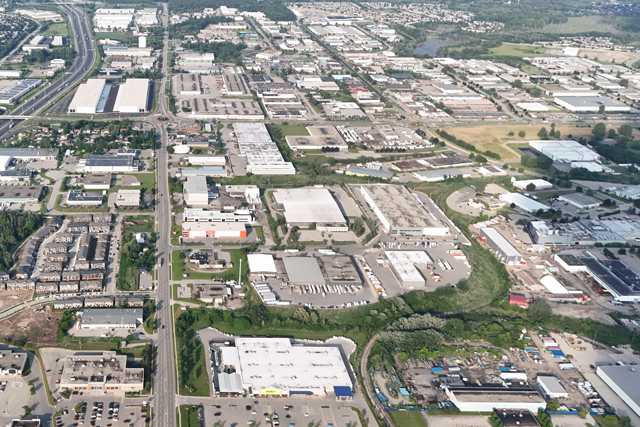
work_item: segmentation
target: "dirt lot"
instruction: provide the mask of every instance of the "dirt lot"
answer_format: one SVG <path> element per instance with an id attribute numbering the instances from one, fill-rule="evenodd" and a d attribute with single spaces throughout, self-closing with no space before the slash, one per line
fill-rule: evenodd
<path id="1" fill-rule="evenodd" d="M 0 312 L 10 307 L 19 303 L 30 299 L 33 295 L 33 290 L 21 290 L 19 291 L 8 291 L 0 293 Z"/>
<path id="2" fill-rule="evenodd" d="M 29 342 L 42 345 L 57 345 L 57 322 L 61 319 L 63 312 L 54 312 L 46 305 L 44 311 L 35 313 L 33 308 L 29 308 L 10 318 L 0 322 L 0 336 L 5 338 L 18 339 L 26 338 Z"/>
<path id="3" fill-rule="evenodd" d="M 508 142 L 519 143 L 538 138 L 537 134 L 541 126 L 519 125 L 492 125 L 490 126 L 476 126 L 448 128 L 445 130 L 452 135 L 467 142 L 475 145 L 477 149 L 484 151 L 488 150 L 500 154 L 503 160 L 520 160 L 522 153 L 513 151 L 513 149 L 505 144 Z M 556 130 L 560 131 L 562 137 L 567 137 L 570 133 L 574 139 L 583 136 L 588 137 L 591 132 L 591 128 L 586 127 L 564 126 L 556 126 Z M 526 135 L 522 138 L 517 135 L 521 131 L 525 131 Z M 512 136 L 507 135 L 511 130 L 515 134 Z M 550 129 L 549 124 L 546 129 Z M 636 135 L 640 135 L 639 131 Z"/>

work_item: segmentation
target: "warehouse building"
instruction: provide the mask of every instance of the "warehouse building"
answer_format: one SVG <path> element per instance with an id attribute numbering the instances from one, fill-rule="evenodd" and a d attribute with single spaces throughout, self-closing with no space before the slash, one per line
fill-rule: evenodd
<path id="1" fill-rule="evenodd" d="M 0 148 L 0 156 L 9 156 L 20 162 L 50 160 L 54 160 L 59 154 L 59 149 L 57 148 L 48 149 L 40 148 Z"/>
<path id="2" fill-rule="evenodd" d="M 606 97 L 555 97 L 554 102 L 558 105 L 572 112 L 580 113 L 581 112 L 599 112 L 602 107 L 604 107 L 604 112 L 627 112 L 631 111 L 631 107 L 622 102 Z"/>
<path id="3" fill-rule="evenodd" d="M 214 198 L 215 193 L 210 193 L 208 187 L 205 175 L 189 175 L 184 186 L 184 201 L 189 206 L 207 206 L 210 200 Z"/>
<path id="4" fill-rule="evenodd" d="M 325 280 L 325 284 L 332 285 L 353 285 L 359 287 L 363 285 L 363 282 L 356 266 L 353 260 L 350 256 L 334 255 L 330 256 L 321 256 L 316 258 L 323 276 Z"/>
<path id="5" fill-rule="evenodd" d="M 81 323 L 81 329 L 88 329 L 113 328 L 130 329 L 136 329 L 143 321 L 143 309 L 128 309 L 85 309 L 82 314 Z"/>
<path id="6" fill-rule="evenodd" d="M 297 189 L 279 189 L 272 194 L 276 203 L 276 208 L 283 211 L 287 223 L 290 227 L 295 226 L 307 228 L 312 224 L 316 224 L 317 231 L 336 232 L 344 232 L 348 231 L 347 223 L 338 205 L 333 196 L 328 189 L 322 188 L 299 188 Z"/>
<path id="7" fill-rule="evenodd" d="M 599 159 L 599 155 L 595 152 L 587 147 L 582 145 L 575 141 L 571 140 L 555 140 L 551 141 L 545 140 L 530 140 L 529 145 L 534 149 L 555 161 L 569 163 L 574 161 L 583 162 L 594 162 Z"/>
<path id="8" fill-rule="evenodd" d="M 86 83 L 80 84 L 68 108 L 68 113 L 87 114 L 94 114 L 104 112 L 105 107 L 111 90 L 111 85 L 107 83 L 105 79 L 88 79 Z"/>
<path id="9" fill-rule="evenodd" d="M 9 166 L 11 165 L 13 158 L 10 156 L 0 156 L 0 171 L 6 171 Z"/>
<path id="10" fill-rule="evenodd" d="M 247 238 L 247 228 L 246 223 L 236 222 L 183 222 L 182 227 L 182 238 Z"/>
<path id="11" fill-rule="evenodd" d="M 0 185 L 0 203 L 37 203 L 43 191 L 43 186 L 25 186 L 19 185 L 15 186 L 11 185 Z"/>
<path id="12" fill-rule="evenodd" d="M 133 155 L 111 156 L 103 155 L 89 155 L 84 161 L 80 159 L 80 164 L 83 168 L 83 172 L 131 172 L 138 169 L 138 162 Z"/>
<path id="13" fill-rule="evenodd" d="M 567 398 L 568 394 L 565 388 L 561 385 L 556 376 L 550 375 L 538 375 L 536 379 L 537 383 L 548 398 L 551 399 Z"/>
<path id="14" fill-rule="evenodd" d="M 114 175 L 110 173 L 102 174 L 95 174 L 87 174 L 79 178 L 78 179 L 78 183 L 83 186 L 84 190 L 108 190 L 111 188 L 111 184 L 114 179 Z"/>
<path id="15" fill-rule="evenodd" d="M 409 191 L 406 187 L 402 186 L 383 184 L 360 185 L 359 189 L 368 205 L 374 212 L 387 233 L 393 235 L 418 235 L 443 237 L 449 233 L 449 226 L 442 219 L 438 219 L 437 214 L 443 215 L 431 200 L 429 206 L 421 201 Z"/>
<path id="16" fill-rule="evenodd" d="M 135 79 L 131 78 L 126 80 L 125 84 L 120 86 L 117 95 L 113 111 L 123 113 L 144 113 L 149 111 L 150 97 L 150 79 Z"/>
<path id="17" fill-rule="evenodd" d="M 579 209 L 586 209 L 595 208 L 600 205 L 601 201 L 590 196 L 585 195 L 580 193 L 573 193 L 569 194 L 561 195 L 558 199 L 571 205 Z"/>
<path id="18" fill-rule="evenodd" d="M 380 169 L 374 169 L 367 167 L 360 166 L 354 165 L 348 165 L 345 171 L 344 170 L 345 175 L 355 176 L 362 177 L 369 177 L 383 179 L 390 179 L 394 176 L 394 172 L 387 171 Z"/>
<path id="19" fill-rule="evenodd" d="M 26 182 L 30 180 L 33 174 L 31 170 L 10 170 L 8 171 L 0 171 L 0 182 Z"/>
<path id="20" fill-rule="evenodd" d="M 141 190 L 131 189 L 119 189 L 116 195 L 115 205 L 119 208 L 124 207 L 139 207 L 141 200 Z"/>
<path id="21" fill-rule="evenodd" d="M 322 285 L 326 284 L 321 270 L 315 257 L 284 257 L 283 260 L 284 266 L 290 283 L 297 285 Z"/>
<path id="22" fill-rule="evenodd" d="M 615 393 L 623 400 L 636 415 L 640 416 L 640 387 L 637 385 L 640 384 L 640 370 L 633 366 L 619 365 L 614 365 L 610 366 L 597 366 L 596 373 L 611 389 Z M 615 408 L 619 410 L 621 408 Z"/>
<path id="23" fill-rule="evenodd" d="M 109 394 L 120 394 L 143 391 L 144 386 L 144 368 L 127 368 L 127 355 L 118 355 L 115 351 L 93 352 L 82 351 L 65 358 L 60 381 L 60 389 L 100 395 Z"/>
<path id="24" fill-rule="evenodd" d="M 0 104 L 13 104 L 32 90 L 42 85 L 43 80 L 39 79 L 25 79 L 15 82 L 5 83 L 0 91 Z"/>
<path id="25" fill-rule="evenodd" d="M 615 300 L 624 303 L 635 303 L 640 302 L 640 278 L 631 270 L 621 262 L 616 260 L 607 261 L 603 260 L 602 261 L 591 257 L 584 257 L 579 259 L 585 264 L 587 273 L 604 289 L 608 290 Z"/>
<path id="26" fill-rule="evenodd" d="M 505 264 L 510 265 L 518 264 L 522 262 L 523 258 L 519 251 L 514 247 L 503 237 L 499 231 L 490 227 L 480 228 L 480 237 L 491 249 L 499 260 Z"/>
<path id="27" fill-rule="evenodd" d="M 273 256 L 270 254 L 247 254 L 247 259 L 249 266 L 249 270 L 250 274 L 255 275 L 263 275 L 267 277 L 276 277 L 278 273 Z"/>
<path id="28" fill-rule="evenodd" d="M 506 203 L 510 205 L 514 205 L 518 208 L 530 213 L 535 213 L 541 210 L 545 211 L 549 209 L 549 206 L 543 204 L 525 196 L 521 194 L 517 193 L 507 193 L 499 196 L 500 200 L 502 200 Z"/>
<path id="29" fill-rule="evenodd" d="M 425 277 L 421 271 L 427 268 L 433 261 L 425 251 L 385 251 L 385 255 L 389 261 L 392 270 L 396 278 L 401 285 L 406 288 L 423 288 L 427 285 Z"/>
<path id="30" fill-rule="evenodd" d="M 237 222 L 250 224 L 254 222 L 254 217 L 250 211 L 241 209 L 233 211 L 208 211 L 196 208 L 185 208 L 183 215 L 183 222 Z"/>
<path id="31" fill-rule="evenodd" d="M 553 184 L 541 179 L 530 179 L 532 180 L 527 180 L 513 181 L 513 185 L 517 188 L 521 190 L 527 190 L 527 187 L 532 184 L 534 185 L 534 190 L 540 190 L 549 189 L 553 188 Z"/>
<path id="32" fill-rule="evenodd" d="M 22 376 L 26 364 L 27 358 L 27 352 L 17 352 L 10 349 L 4 349 L 0 351 L 0 376 L 13 376 L 15 377 Z"/>
<path id="33" fill-rule="evenodd" d="M 243 338 L 235 338 L 235 347 L 220 347 L 222 372 L 232 372 L 242 385 L 243 391 L 253 396 L 274 397 L 305 396 L 323 396 L 335 394 L 337 396 L 352 397 L 353 376 L 343 358 L 339 347 L 330 345 L 316 345 L 308 346 L 298 343 L 293 343 L 287 338 Z"/>
<path id="34" fill-rule="evenodd" d="M 445 387 L 445 393 L 453 404 L 462 412 L 492 412 L 495 408 L 512 409 L 525 409 L 537 413 L 538 409 L 546 407 L 546 401 L 538 392 L 530 387 L 498 387 L 474 386 L 467 386 Z"/>
<path id="35" fill-rule="evenodd" d="M 264 123 L 245 123 L 233 123 L 234 133 L 237 140 L 239 150 L 241 155 L 247 157 L 247 171 L 257 175 L 293 175 L 296 173 L 295 168 L 291 162 L 285 162 L 275 142 L 273 142 Z"/>
<path id="36" fill-rule="evenodd" d="M 471 177 L 471 174 L 456 168 L 448 168 L 444 169 L 436 169 L 428 171 L 424 171 L 414 172 L 413 176 L 421 181 L 428 182 L 433 182 L 442 181 L 449 178 L 454 178 L 460 176 L 463 178 L 467 178 Z"/>

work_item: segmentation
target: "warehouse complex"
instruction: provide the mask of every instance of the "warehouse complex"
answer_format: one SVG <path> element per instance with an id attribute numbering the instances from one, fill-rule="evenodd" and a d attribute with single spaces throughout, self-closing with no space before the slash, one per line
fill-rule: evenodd
<path id="1" fill-rule="evenodd" d="M 120 309 L 98 308 L 86 308 L 82 314 L 81 325 L 81 329 L 119 328 L 134 329 L 138 327 L 143 321 L 143 309 L 133 308 Z"/>
<path id="2" fill-rule="evenodd" d="M 580 162 L 590 162 L 599 160 L 599 155 L 595 152 L 587 147 L 582 145 L 575 141 L 571 140 L 556 140 L 552 141 L 544 140 L 529 140 L 529 145 L 536 150 L 555 161 L 562 162 L 571 162 L 575 161 Z"/>
<path id="3" fill-rule="evenodd" d="M 138 163 L 134 155 L 122 155 L 118 156 L 98 155 L 88 155 L 86 159 L 81 159 L 79 164 L 84 172 L 132 172 L 138 169 Z"/>
<path id="4" fill-rule="evenodd" d="M 107 112 L 108 101 L 117 92 L 114 105 L 112 111 L 122 113 L 141 113 L 149 111 L 150 97 L 150 79 L 127 79 L 125 83 L 119 86 L 115 86 L 103 79 L 88 79 L 86 83 L 81 84 L 73 97 L 68 109 L 68 113 L 87 114 L 93 114 Z"/>
<path id="5" fill-rule="evenodd" d="M 247 238 L 247 225 L 252 223 L 255 220 L 250 211 L 244 210 L 238 210 L 230 212 L 214 211 L 208 211 L 201 209 L 192 209 L 186 208 L 183 213 L 182 234 L 183 238 Z"/>
<path id="6" fill-rule="evenodd" d="M 546 408 L 546 401 L 537 391 L 528 386 L 520 387 L 498 387 L 474 386 L 446 387 L 445 391 L 451 402 L 462 412 L 492 412 L 495 408 L 508 409 L 525 409 L 535 413 L 541 408 Z"/>
<path id="7" fill-rule="evenodd" d="M 10 81 L 12 80 L 3 81 L 0 87 L 0 104 L 13 104 L 20 99 L 20 98 L 41 85 L 43 81 L 40 79 L 26 79 L 18 81 Z"/>
<path id="8" fill-rule="evenodd" d="M 392 270 L 399 283 L 406 288 L 423 288 L 427 285 L 425 277 L 421 271 L 427 268 L 433 261 L 425 251 L 385 251 L 385 255 L 389 261 Z"/>
<path id="9" fill-rule="evenodd" d="M 257 175 L 295 175 L 295 168 L 291 162 L 285 162 L 275 142 L 273 142 L 266 127 L 263 123 L 234 123 L 233 127 L 240 154 L 247 157 L 247 171 Z"/>
<path id="10" fill-rule="evenodd" d="M 43 191 L 43 186 L 4 185 L 0 185 L 0 203 L 37 203 Z"/>
<path id="11" fill-rule="evenodd" d="M 317 231 L 337 232 L 348 231 L 347 223 L 337 203 L 328 189 L 320 188 L 300 188 L 298 189 L 279 189 L 273 193 L 277 208 L 284 211 L 285 218 L 289 226 L 308 227 L 312 224 L 316 224 Z"/>
<path id="12" fill-rule="evenodd" d="M 188 176 L 185 184 L 184 185 L 184 201 L 189 206 L 207 206 L 211 197 L 210 196 L 205 176 L 201 175 L 194 175 L 192 176 Z"/>
<path id="13" fill-rule="evenodd" d="M 214 349 L 215 357 L 220 359 L 220 372 L 215 382 L 221 393 L 246 393 L 250 395 L 267 397 L 310 396 L 324 396 L 331 393 L 341 397 L 352 397 L 353 380 L 352 376 L 339 348 L 331 345 L 316 345 L 308 346 L 292 342 L 287 338 L 243 338 L 235 338 L 235 347 L 223 346 Z"/>
<path id="14" fill-rule="evenodd" d="M 150 79 L 127 79 L 124 85 L 121 85 L 118 91 L 114 107 L 114 112 L 125 113 L 144 113 L 149 111 L 150 97 Z"/>
<path id="15" fill-rule="evenodd" d="M 431 201 L 433 212 L 428 211 L 426 206 L 404 186 L 381 184 L 359 185 L 360 192 L 369 206 L 374 212 L 383 226 L 386 232 L 392 235 L 419 235 L 441 237 L 449 234 L 449 227 L 443 219 L 439 219 L 434 213 L 437 208 Z"/>
<path id="16" fill-rule="evenodd" d="M 127 368 L 126 364 L 127 360 L 127 355 L 118 355 L 115 351 L 95 352 L 88 352 L 84 351 L 65 357 L 60 380 L 60 389 L 83 392 L 89 394 L 93 393 L 101 395 L 108 394 L 123 394 L 129 392 L 141 392 L 144 387 L 144 368 Z"/>
<path id="17" fill-rule="evenodd" d="M 597 366 L 596 373 L 631 409 L 635 413 L 640 417 L 640 387 L 637 386 L 640 384 L 640 372 L 635 366 L 614 365 L 610 366 Z"/>
<path id="18" fill-rule="evenodd" d="M 104 112 L 105 108 L 111 89 L 111 85 L 107 83 L 105 79 L 88 79 L 86 83 L 82 83 L 78 88 L 71 101 L 68 107 L 68 113 L 87 114 L 94 114 Z"/>

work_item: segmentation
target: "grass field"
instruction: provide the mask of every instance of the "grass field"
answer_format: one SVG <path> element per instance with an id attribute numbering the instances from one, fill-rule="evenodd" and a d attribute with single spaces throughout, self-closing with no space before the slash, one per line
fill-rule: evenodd
<path id="1" fill-rule="evenodd" d="M 598 31 L 616 33 L 620 33 L 615 26 L 602 22 L 601 17 L 597 16 L 583 16 L 579 17 L 569 17 L 566 23 L 562 24 L 548 24 L 537 31 L 544 33 L 559 33 L 563 34 L 582 33 L 588 28 L 597 28 Z"/>
<path id="2" fill-rule="evenodd" d="M 230 268 L 218 273 L 198 272 L 193 272 L 190 270 L 185 268 L 185 263 L 188 262 L 187 258 L 183 259 L 180 258 L 180 251 L 173 251 L 171 255 L 172 280 L 181 280 L 185 279 L 182 275 L 186 273 L 188 279 L 199 280 L 206 280 L 214 278 L 221 278 L 229 276 L 231 278 L 237 279 L 240 266 L 240 259 L 243 259 L 242 268 L 242 278 L 248 273 L 248 262 L 242 250 L 236 249 L 225 249 L 224 252 L 230 253 L 233 267 Z"/>
<path id="3" fill-rule="evenodd" d="M 180 427 L 199 427 L 200 425 L 198 414 L 198 406 L 194 405 L 180 405 L 179 409 L 180 417 Z"/>
<path id="4" fill-rule="evenodd" d="M 490 54 L 495 55 L 515 56 L 520 57 L 524 57 L 547 56 L 547 48 L 538 46 L 533 46 L 524 44 L 504 43 L 500 46 L 495 48 L 490 48 Z"/>
<path id="5" fill-rule="evenodd" d="M 296 136 L 300 135 L 307 136 L 309 135 L 305 125 L 299 124 L 280 124 L 277 126 L 281 129 L 283 136 Z"/>
<path id="6" fill-rule="evenodd" d="M 500 154 L 502 160 L 511 161 L 520 159 L 520 153 L 513 152 L 505 143 L 508 141 L 526 141 L 538 138 L 537 134 L 540 130 L 540 126 L 518 125 L 492 125 L 488 126 L 476 126 L 447 128 L 446 132 L 456 137 L 474 145 L 478 150 L 483 151 L 489 150 L 496 153 Z M 587 137 L 591 134 L 591 128 L 587 127 L 563 126 L 556 126 L 556 130 L 560 131 L 562 139 L 570 135 L 574 138 L 578 138 L 582 136 Z M 518 134 L 521 131 L 525 131 L 525 137 L 519 137 Z M 515 134 L 512 136 L 507 135 L 511 130 Z M 546 124 L 547 130 L 550 130 L 550 126 Z"/>
<path id="7" fill-rule="evenodd" d="M 415 411 L 390 411 L 388 412 L 394 424 L 399 427 L 428 427 L 426 421 L 421 412 Z"/>
<path id="8" fill-rule="evenodd" d="M 51 24 L 47 30 L 46 32 L 47 36 L 51 37 L 56 36 L 68 37 L 68 31 L 67 24 L 68 23 L 64 22 L 63 23 L 59 23 Z"/>

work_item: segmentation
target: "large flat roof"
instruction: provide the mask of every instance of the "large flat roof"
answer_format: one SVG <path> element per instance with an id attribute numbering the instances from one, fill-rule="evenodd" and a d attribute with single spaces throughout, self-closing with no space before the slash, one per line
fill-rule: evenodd
<path id="1" fill-rule="evenodd" d="M 346 221 L 337 203 L 329 191 L 323 188 L 299 188 L 297 189 L 279 189 L 273 193 L 276 203 L 283 205 L 285 218 L 288 223 L 328 223 L 332 224 L 339 223 L 344 224 Z"/>
<path id="2" fill-rule="evenodd" d="M 133 166 L 135 160 L 133 155 L 110 156 L 102 155 L 89 155 L 87 157 L 85 165 L 94 167 L 97 166 L 107 166 L 111 167 L 118 166 Z"/>
<path id="3" fill-rule="evenodd" d="M 247 254 L 247 258 L 249 265 L 249 270 L 252 274 L 259 273 L 277 273 L 277 269 L 272 254 Z"/>
<path id="4" fill-rule="evenodd" d="M 637 407 L 632 409 L 640 416 L 637 409 L 640 405 L 640 387 L 637 386 L 640 382 L 640 370 L 636 366 L 616 365 L 610 366 L 598 366 L 596 372 L 612 389 L 614 392 L 622 397 L 626 404 L 629 399 Z"/>
<path id="5" fill-rule="evenodd" d="M 143 308 L 138 308 L 117 309 L 101 308 L 94 309 L 92 308 L 86 308 L 83 313 L 82 320 L 82 325 L 103 325 L 107 324 L 116 325 L 124 324 L 125 325 L 136 324 L 142 321 L 143 317 Z"/>
<path id="6" fill-rule="evenodd" d="M 555 160 L 566 161 L 594 161 L 600 157 L 597 153 L 573 140 L 555 140 L 551 141 L 547 140 L 530 140 L 528 145 L 545 155 Z"/>
<path id="7" fill-rule="evenodd" d="M 284 257 L 283 262 L 290 282 L 296 284 L 296 283 L 305 284 L 325 284 L 325 281 L 317 261 L 316 257 Z"/>
<path id="8" fill-rule="evenodd" d="M 59 149 L 57 148 L 50 149 L 40 148 L 0 148 L 0 155 L 6 156 L 10 156 L 15 158 L 36 157 L 57 157 L 59 153 Z"/>
<path id="9" fill-rule="evenodd" d="M 246 338 L 242 337 L 235 340 L 244 385 L 251 385 L 252 389 L 256 392 L 274 385 L 291 390 L 323 389 L 327 387 L 344 386 L 352 388 L 351 378 L 338 348 L 331 346 L 314 346 L 292 345 L 289 338 Z"/>
<path id="10" fill-rule="evenodd" d="M 414 281 L 424 282 L 425 278 L 420 272 L 416 265 L 423 265 L 425 267 L 433 262 L 429 256 L 425 251 L 385 251 L 385 254 L 393 266 L 395 271 L 403 282 Z"/>
<path id="11" fill-rule="evenodd" d="M 500 232 L 494 228 L 488 227 L 485 227 L 480 230 L 497 245 L 503 252 L 507 257 L 512 256 L 521 257 L 520 252 L 510 244 L 508 240 L 504 238 Z"/>
<path id="12" fill-rule="evenodd" d="M 15 186 L 11 185 L 0 185 L 0 200 L 7 199 L 38 199 L 42 192 L 43 186 L 27 186 L 19 185 Z"/>
<path id="13" fill-rule="evenodd" d="M 99 101 L 106 84 L 106 79 L 88 79 L 86 83 L 80 84 L 68 108 L 72 108 L 79 109 L 77 108 L 97 107 Z"/>
<path id="14" fill-rule="evenodd" d="M 205 176 L 203 175 L 191 175 L 187 177 L 184 189 L 185 193 L 192 195 L 197 194 L 203 195 L 208 195 L 208 188 Z"/>
<path id="15" fill-rule="evenodd" d="M 500 199 L 508 203 L 513 203 L 522 208 L 531 212 L 535 212 L 541 209 L 545 211 L 549 209 L 549 206 L 543 204 L 518 193 L 507 193 L 499 196 Z"/>
<path id="16" fill-rule="evenodd" d="M 143 109 L 146 111 L 148 102 L 150 81 L 149 79 L 127 79 L 124 85 L 120 86 L 117 97 L 115 102 L 114 111 L 121 111 L 124 109 Z"/>

